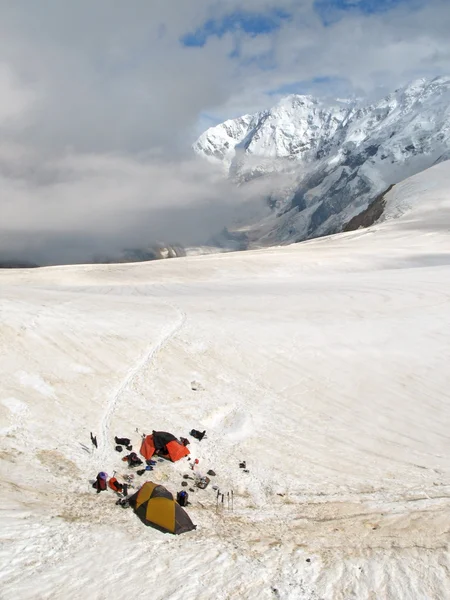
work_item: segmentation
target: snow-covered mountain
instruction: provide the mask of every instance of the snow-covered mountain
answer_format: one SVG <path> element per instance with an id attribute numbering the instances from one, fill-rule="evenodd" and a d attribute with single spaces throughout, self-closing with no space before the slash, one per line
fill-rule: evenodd
<path id="1" fill-rule="evenodd" d="M 430 80 L 421 79 L 368 106 L 361 106 L 354 102 L 337 101 L 333 104 L 327 104 L 310 96 L 289 95 L 269 110 L 225 122 L 204 132 L 193 146 L 197 154 L 211 161 L 222 163 L 230 176 L 239 184 L 254 182 L 256 178 L 268 184 L 264 192 L 269 208 L 263 218 L 245 227 L 249 245 L 291 242 L 340 231 L 349 220 L 363 210 L 391 185 L 399 182 L 443 160 L 450 158 L 450 76 Z M 273 179 L 274 174 L 278 175 L 275 186 Z"/>

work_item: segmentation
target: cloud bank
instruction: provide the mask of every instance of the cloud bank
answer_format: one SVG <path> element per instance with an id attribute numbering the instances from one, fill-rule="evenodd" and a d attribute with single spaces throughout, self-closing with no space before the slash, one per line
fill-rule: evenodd
<path id="1" fill-rule="evenodd" d="M 158 241 L 197 244 L 246 212 L 256 210 L 255 189 L 250 198 L 191 157 L 190 145 L 202 128 L 218 121 L 272 105 L 285 93 L 315 93 L 321 95 L 377 96 L 418 77 L 443 74 L 450 63 L 450 13 L 447 0 L 244 0 L 181 0 L 125 3 L 113 0 L 62 2 L 55 0 L 20 0 L 3 5 L 0 27 L 0 256 L 15 254 L 39 262 L 86 261 L 90 255 Z"/>

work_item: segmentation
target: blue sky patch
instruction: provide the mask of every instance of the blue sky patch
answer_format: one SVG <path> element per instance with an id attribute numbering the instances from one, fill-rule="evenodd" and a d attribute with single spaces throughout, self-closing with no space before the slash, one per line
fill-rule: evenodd
<path id="1" fill-rule="evenodd" d="M 204 46 L 208 38 L 212 36 L 222 37 L 226 33 L 240 30 L 252 36 L 270 33 L 281 27 L 282 23 L 290 17 L 289 13 L 278 9 L 265 13 L 254 13 L 242 11 L 234 12 L 220 19 L 211 19 L 207 21 L 198 29 L 185 35 L 181 38 L 181 42 L 184 46 L 193 47 L 200 47 Z"/>
<path id="2" fill-rule="evenodd" d="M 330 76 L 323 76 L 305 80 L 294 82 L 280 86 L 265 93 L 269 96 L 283 96 L 293 94 L 298 94 L 302 95 L 313 94 L 321 95 L 328 92 L 332 89 L 338 94 L 342 93 L 346 94 L 348 89 L 348 82 L 342 78 Z"/>
<path id="3" fill-rule="evenodd" d="M 400 6 L 409 6 L 413 9 L 424 3 L 424 0 L 315 0 L 314 5 L 314 9 L 321 18 L 324 25 L 329 25 L 340 20 L 347 13 L 357 13 L 367 15 L 371 15 L 379 13 L 387 12 Z"/>

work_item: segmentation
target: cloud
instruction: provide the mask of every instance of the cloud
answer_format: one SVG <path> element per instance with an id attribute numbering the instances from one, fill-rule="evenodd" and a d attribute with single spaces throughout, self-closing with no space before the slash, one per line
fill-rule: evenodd
<path id="1" fill-rule="evenodd" d="M 67 4 L 58 0 L 23 0 L 4 5 L 0 22 L 0 213 L 1 249 L 38 253 L 47 260 L 77 260 L 89 252 L 155 240 L 194 243 L 228 223 L 243 202 L 245 212 L 256 197 L 249 199 L 192 160 L 190 146 L 201 125 L 269 107 L 286 91 L 366 96 L 388 92 L 415 77 L 445 73 L 450 63 L 450 13 L 447 0 L 378 0 L 263 0 L 134 0 L 132 4 L 116 0 L 79 0 Z"/>
<path id="2" fill-rule="evenodd" d="M 28 89 L 21 85 L 10 68 L 7 64 L 0 63 L 0 127 L 9 128 L 7 127 L 17 125 L 18 121 L 22 120 L 36 99 L 37 95 L 32 89 Z"/>
<path id="3" fill-rule="evenodd" d="M 5 259 L 15 258 L 42 264 L 61 264 L 69 262 L 88 262 L 96 256 L 118 257 L 125 248 L 145 248 L 157 243 L 190 246 L 200 244 L 248 211 L 260 206 L 260 191 L 252 198 L 250 191 L 236 190 L 223 176 L 199 159 L 173 162 L 119 155 L 89 155 L 69 154 L 57 160 L 39 162 L 36 158 L 22 154 L 22 172 L 12 171 L 0 175 L 2 218 L 0 226 L 0 258 Z"/>

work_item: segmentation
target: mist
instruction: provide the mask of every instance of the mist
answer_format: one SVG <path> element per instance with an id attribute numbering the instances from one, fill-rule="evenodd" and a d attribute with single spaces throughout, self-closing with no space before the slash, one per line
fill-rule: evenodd
<path id="1" fill-rule="evenodd" d="M 4 260 L 19 260 L 43 265 L 88 262 L 99 257 L 118 257 L 124 249 L 146 248 L 155 244 L 167 245 L 196 246 L 205 244 L 210 237 L 234 222 L 264 208 L 260 190 L 243 190 L 235 186 L 223 176 L 223 172 L 196 158 L 173 161 L 118 155 L 69 155 L 63 158 L 41 161 L 22 159 L 20 173 L 2 163 L 0 202 L 2 217 L 0 227 L 0 257 Z"/>

